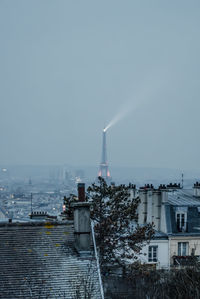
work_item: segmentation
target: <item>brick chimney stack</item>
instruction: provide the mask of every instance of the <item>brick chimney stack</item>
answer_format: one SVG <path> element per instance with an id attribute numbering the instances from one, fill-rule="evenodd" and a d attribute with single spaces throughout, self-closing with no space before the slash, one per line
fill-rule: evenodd
<path id="1" fill-rule="evenodd" d="M 78 198 L 79 202 L 85 202 L 85 184 L 83 183 L 78 183 Z"/>

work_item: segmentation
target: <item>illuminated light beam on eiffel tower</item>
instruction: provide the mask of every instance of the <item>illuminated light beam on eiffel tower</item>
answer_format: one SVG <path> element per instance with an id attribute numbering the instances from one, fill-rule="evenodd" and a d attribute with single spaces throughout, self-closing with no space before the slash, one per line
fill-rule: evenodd
<path id="1" fill-rule="evenodd" d="M 102 151 L 102 155 L 99 171 L 98 176 L 102 177 L 107 180 L 111 178 L 111 177 L 108 167 L 107 156 L 106 139 L 106 131 L 107 131 L 105 127 L 103 130 L 103 134 Z"/>

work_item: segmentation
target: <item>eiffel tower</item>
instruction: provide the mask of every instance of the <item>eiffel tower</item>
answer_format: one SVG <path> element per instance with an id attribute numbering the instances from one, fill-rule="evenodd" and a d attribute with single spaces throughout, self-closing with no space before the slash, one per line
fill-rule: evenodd
<path id="1" fill-rule="evenodd" d="M 103 135 L 102 150 L 102 156 L 100 165 L 99 169 L 98 176 L 102 177 L 106 180 L 110 180 L 111 178 L 111 177 L 108 167 L 107 157 L 106 140 L 106 130 L 104 127 L 103 131 Z"/>

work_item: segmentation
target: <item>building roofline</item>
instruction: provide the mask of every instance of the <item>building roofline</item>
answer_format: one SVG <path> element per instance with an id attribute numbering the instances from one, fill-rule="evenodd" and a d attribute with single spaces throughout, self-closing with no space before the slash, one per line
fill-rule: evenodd
<path id="1" fill-rule="evenodd" d="M 200 231 L 199 233 L 195 232 L 196 233 L 189 232 L 191 233 L 169 233 L 168 236 L 171 237 L 171 236 L 176 237 L 193 237 L 197 236 L 200 237 Z"/>
<path id="2" fill-rule="evenodd" d="M 7 221 L 0 222 L 0 227 L 11 227 L 20 226 L 18 227 L 25 226 L 41 226 L 52 225 L 56 226 L 61 225 L 71 225 L 75 222 L 72 220 L 57 221 L 59 220 L 55 221 L 14 221 L 10 223 Z"/>

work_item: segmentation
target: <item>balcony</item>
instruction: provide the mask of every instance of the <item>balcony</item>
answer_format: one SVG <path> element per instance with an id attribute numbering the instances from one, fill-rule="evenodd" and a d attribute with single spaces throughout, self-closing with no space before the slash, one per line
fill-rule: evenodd
<path id="1" fill-rule="evenodd" d="M 189 256 L 173 256 L 173 265 L 176 266 L 191 266 L 193 265 L 200 260 L 200 256 L 195 256 L 191 255 Z"/>

